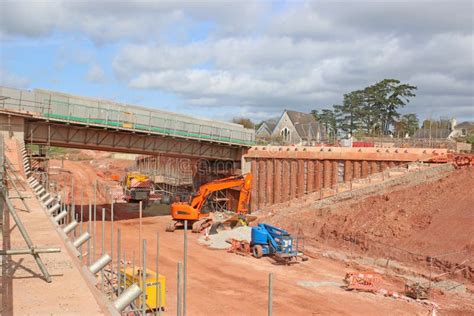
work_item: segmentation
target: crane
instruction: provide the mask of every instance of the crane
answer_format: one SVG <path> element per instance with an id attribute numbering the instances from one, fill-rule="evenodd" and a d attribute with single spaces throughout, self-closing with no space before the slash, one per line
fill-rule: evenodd
<path id="1" fill-rule="evenodd" d="M 212 221 L 208 212 L 204 212 L 203 208 L 210 194 L 214 192 L 232 188 L 240 188 L 240 193 L 236 211 L 237 215 L 243 215 L 249 213 L 248 205 L 252 183 L 252 173 L 247 173 L 246 175 L 234 176 L 212 181 L 208 183 L 201 185 L 197 193 L 193 195 L 189 203 L 183 202 L 176 202 L 172 204 L 171 211 L 172 221 L 169 222 L 166 228 L 166 231 L 173 232 L 178 225 L 182 225 L 186 219 L 192 226 L 193 232 L 199 232 L 211 225 Z"/>

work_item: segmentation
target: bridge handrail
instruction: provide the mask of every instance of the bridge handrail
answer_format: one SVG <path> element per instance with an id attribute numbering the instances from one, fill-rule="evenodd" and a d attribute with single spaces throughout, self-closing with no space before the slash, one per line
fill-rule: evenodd
<path id="1" fill-rule="evenodd" d="M 46 119 L 86 124 L 89 125 L 97 125 L 141 131 L 146 131 L 151 133 L 182 137 L 187 137 L 227 143 L 251 146 L 255 141 L 255 136 L 254 132 L 247 132 L 243 127 L 241 131 L 228 128 L 218 127 L 207 124 L 203 124 L 188 122 L 174 118 L 157 116 L 153 111 L 149 110 L 147 115 L 122 111 L 117 109 L 113 109 L 100 107 L 99 103 L 97 107 L 86 105 L 58 100 L 52 96 L 41 101 L 22 99 L 20 94 L 20 98 L 8 97 L 0 97 L 0 107 L 5 109 L 39 115 Z M 170 116 L 165 113 L 164 116 Z"/>

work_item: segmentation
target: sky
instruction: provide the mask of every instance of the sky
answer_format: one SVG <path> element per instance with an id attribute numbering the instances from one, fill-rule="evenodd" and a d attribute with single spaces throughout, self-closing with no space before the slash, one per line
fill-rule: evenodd
<path id="1" fill-rule="evenodd" d="M 196 116 L 228 121 L 235 117 L 250 117 L 254 122 L 277 116 L 285 109 L 307 112 L 342 103 L 344 93 L 368 86 L 386 78 L 394 78 L 418 87 L 417 96 L 403 109 L 403 113 L 416 113 L 421 118 L 455 118 L 459 121 L 474 120 L 473 0 L 416 1 L 250 1 L 108 1 L 20 1 L 2 0 L 0 6 L 0 85 L 25 89 L 42 88 L 180 112 Z"/>

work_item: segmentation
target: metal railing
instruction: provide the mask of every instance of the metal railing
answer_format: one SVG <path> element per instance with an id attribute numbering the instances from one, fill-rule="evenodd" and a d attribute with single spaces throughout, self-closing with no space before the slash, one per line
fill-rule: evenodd
<path id="1" fill-rule="evenodd" d="M 250 146 L 255 143 L 255 132 L 231 123 L 208 121 L 163 111 L 147 109 L 117 103 L 87 100 L 71 97 L 65 97 L 59 94 L 49 94 L 41 92 L 31 92 L 4 88 L 0 87 L 0 108 L 38 115 L 46 119 L 77 123 L 87 125 L 96 125 L 166 135 L 235 144 L 239 145 Z"/>

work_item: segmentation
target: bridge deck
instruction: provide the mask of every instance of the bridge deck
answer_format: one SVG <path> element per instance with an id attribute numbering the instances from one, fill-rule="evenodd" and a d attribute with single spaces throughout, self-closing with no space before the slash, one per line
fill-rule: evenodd
<path id="1" fill-rule="evenodd" d="M 40 119 L 74 123 L 86 126 L 93 125 L 125 129 L 135 132 L 144 132 L 181 138 L 191 138 L 206 141 L 223 143 L 237 146 L 246 147 L 253 145 L 255 138 L 254 131 L 233 123 L 212 121 L 154 109 L 148 109 L 141 107 L 121 104 L 114 102 L 69 95 L 57 92 L 36 89 L 32 91 L 19 90 L 4 87 L 0 87 L 0 108 L 24 114 L 29 114 Z"/>

